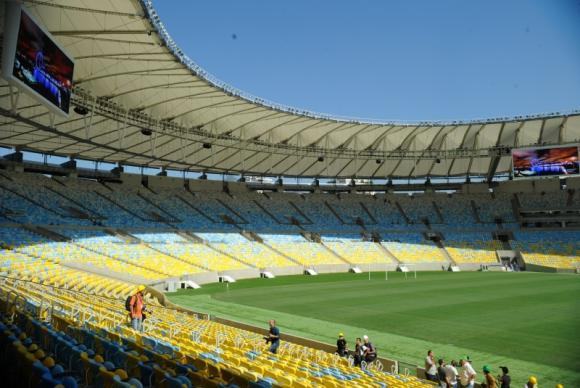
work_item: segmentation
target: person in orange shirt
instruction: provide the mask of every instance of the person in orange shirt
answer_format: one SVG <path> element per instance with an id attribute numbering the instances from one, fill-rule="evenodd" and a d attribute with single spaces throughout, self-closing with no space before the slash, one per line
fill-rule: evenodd
<path id="1" fill-rule="evenodd" d="M 146 287 L 141 285 L 137 287 L 137 292 L 131 297 L 130 304 L 130 308 L 131 324 L 133 329 L 138 331 L 142 331 L 143 312 L 145 308 L 142 291 L 143 292 Z"/>

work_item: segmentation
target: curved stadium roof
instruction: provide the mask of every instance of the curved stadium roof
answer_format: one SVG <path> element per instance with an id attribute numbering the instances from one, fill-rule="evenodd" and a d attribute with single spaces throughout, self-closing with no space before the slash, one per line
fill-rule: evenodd
<path id="1" fill-rule="evenodd" d="M 400 177 L 486 175 L 496 150 L 524 146 L 577 143 L 580 139 L 580 112 L 473 121 L 401 123 L 339 118 L 281 106 L 248 95 L 220 82 L 193 63 L 170 38 L 148 0 L 104 0 L 96 2 L 77 0 L 38 1 L 25 1 L 25 5 L 76 59 L 73 105 L 86 107 L 89 112 L 85 117 L 72 112 L 68 119 L 51 118 L 46 109 L 25 95 L 20 96 L 16 117 L 11 111 L 9 86 L 0 80 L 0 144 L 39 152 L 126 164 L 189 170 L 264 175 L 350 177 Z M 510 156 L 504 153 L 497 168 L 498 173 L 510 171 Z M 152 136 L 141 134 L 143 127 L 152 130 Z"/>

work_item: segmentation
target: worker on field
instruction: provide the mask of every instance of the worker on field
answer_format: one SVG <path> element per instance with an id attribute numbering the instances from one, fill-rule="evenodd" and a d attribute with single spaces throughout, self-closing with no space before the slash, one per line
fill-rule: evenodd
<path id="1" fill-rule="evenodd" d="M 338 336 L 337 345 L 337 349 L 336 353 L 341 357 L 345 357 L 348 355 L 347 342 L 345 338 L 344 339 L 344 335 L 341 331 Z"/>
<path id="2" fill-rule="evenodd" d="M 491 388 L 497 388 L 497 383 L 491 372 L 491 370 L 489 366 L 485 365 L 483 368 L 484 378 L 484 383 L 483 381 L 481 385 L 482 387 Z"/>
<path id="3" fill-rule="evenodd" d="M 524 387 L 527 388 L 537 388 L 537 378 L 534 376 L 530 376 L 527 383 L 526 383 Z"/>

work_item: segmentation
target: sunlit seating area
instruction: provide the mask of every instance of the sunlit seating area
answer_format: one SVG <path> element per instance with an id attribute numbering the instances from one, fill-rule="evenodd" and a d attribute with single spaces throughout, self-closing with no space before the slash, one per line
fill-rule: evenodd
<path id="1" fill-rule="evenodd" d="M 131 292 L 134 287 L 124 282 L 116 280 L 112 278 L 93 274 L 63 266 L 53 261 L 32 256 L 16 251 L 2 249 L 0 252 L 0 274 L 2 279 L 11 279 L 15 281 L 30 282 L 43 285 L 85 292 L 85 293 L 101 295 L 114 298 L 124 298 Z"/>
<path id="2" fill-rule="evenodd" d="M 447 251 L 452 258 L 457 263 L 478 263 L 482 264 L 499 262 L 496 251 L 502 249 L 501 241 L 492 240 L 490 234 L 480 233 L 468 233 L 450 232 L 445 234 L 445 239 L 444 244 Z"/>
<path id="3" fill-rule="evenodd" d="M 515 235 L 516 240 L 510 242 L 514 248 L 520 251 L 525 262 L 530 264 L 534 264 L 548 267 L 570 269 L 580 268 L 580 241 L 578 232 L 550 231 L 545 231 L 541 232 L 516 232 Z"/>
<path id="4" fill-rule="evenodd" d="M 71 242 L 60 242 L 52 241 L 18 227 L 5 227 L 0 229 L 0 241 L 7 247 L 11 248 L 13 252 L 17 252 L 32 257 L 55 263 L 62 263 L 63 265 L 80 266 L 87 271 L 105 272 L 112 275 L 121 274 L 125 277 L 139 277 L 135 280 L 144 279 L 153 280 L 168 277 L 161 272 L 154 269 L 148 269 L 142 266 L 133 264 L 125 260 L 118 260 L 88 249 Z M 84 235 L 85 237 L 99 235 L 104 238 L 100 232 L 94 231 L 76 231 L 75 236 Z"/>
<path id="5" fill-rule="evenodd" d="M 407 233 L 405 234 L 401 234 L 383 235 L 383 241 L 380 243 L 387 249 L 402 263 L 418 263 L 427 262 L 425 263 L 437 262 L 446 263 L 447 260 L 439 248 L 435 246 L 433 242 L 424 239 L 420 234 L 414 233 Z"/>
<path id="6" fill-rule="evenodd" d="M 362 241 L 360 236 L 352 235 L 322 235 L 322 243 L 341 257 L 351 263 L 356 264 L 392 264 L 393 262 L 379 243 L 368 241 Z"/>
<path id="7" fill-rule="evenodd" d="M 19 363 L 20 368 L 30 368 L 29 374 L 40 382 L 65 380 L 70 384 L 116 386 L 123 380 L 148 386 L 157 386 L 163 382 L 177 386 L 215 386 L 233 384 L 237 386 L 284 386 L 307 387 L 319 386 L 330 387 L 348 386 L 367 387 L 385 385 L 396 387 L 427 387 L 431 386 L 415 377 L 400 375 L 370 367 L 366 372 L 348 365 L 348 361 L 325 352 L 286 341 L 275 356 L 269 353 L 261 335 L 205 319 L 198 315 L 176 311 L 159 305 L 154 298 L 146 295 L 151 317 L 144 322 L 144 332 L 137 332 L 129 328 L 123 306 L 123 300 L 97 295 L 90 298 L 79 298 L 77 293 L 63 289 L 56 289 L 35 283 L 20 282 L 7 279 L 0 287 L 1 311 L 7 311 L 6 296 L 8 292 L 22 296 L 27 301 L 25 306 L 14 304 L 8 306 L 17 314 L 11 323 L 4 315 L 0 316 L 2 336 L 14 336 L 6 351 L 31 360 L 30 364 Z M 68 378 L 53 372 L 54 363 L 69 368 Z M 34 360 L 41 359 L 46 354 L 51 354 L 53 365 L 34 364 Z M 42 322 L 50 314 L 52 325 Z M 34 368 L 44 372 L 34 375 Z M 3 344 L 11 337 L 2 337 Z M 58 309 L 46 308 L 54 304 Z"/>
<path id="8" fill-rule="evenodd" d="M 203 269 L 183 260 L 176 258 L 155 250 L 145 244 L 133 243 L 128 243 L 115 236 L 105 235 L 92 231 L 79 231 L 62 230 L 62 233 L 72 238 L 73 243 L 87 250 L 101 255 L 117 261 L 127 263 L 139 268 L 138 272 L 140 276 L 152 273 L 156 273 L 158 278 L 180 276 L 201 272 Z"/>
<path id="9" fill-rule="evenodd" d="M 322 244 L 308 241 L 299 235 L 270 235 L 262 234 L 261 236 L 266 244 L 282 254 L 290 258 L 304 266 L 310 267 L 319 265 L 332 264 L 345 264 L 340 259 Z"/>
<path id="10" fill-rule="evenodd" d="M 148 245 L 157 251 L 191 264 L 198 268 L 195 272 L 199 272 L 199 269 L 207 271 L 215 271 L 219 272 L 229 270 L 246 269 L 251 267 L 246 264 L 229 256 L 219 249 L 206 243 L 187 241 L 175 234 L 165 234 L 165 238 L 158 238 L 148 237 Z M 203 239 L 205 236 L 199 236 Z"/>

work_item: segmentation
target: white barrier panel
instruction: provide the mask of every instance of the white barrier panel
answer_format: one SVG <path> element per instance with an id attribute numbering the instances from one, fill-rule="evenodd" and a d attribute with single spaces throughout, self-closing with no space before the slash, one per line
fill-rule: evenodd
<path id="1" fill-rule="evenodd" d="M 200 289 L 201 287 L 201 286 L 194 282 L 190 280 L 184 282 L 183 283 L 186 289 L 187 288 Z"/>
<path id="2" fill-rule="evenodd" d="M 234 283 L 237 281 L 234 278 L 228 275 L 224 275 L 220 277 L 220 282 Z"/>

